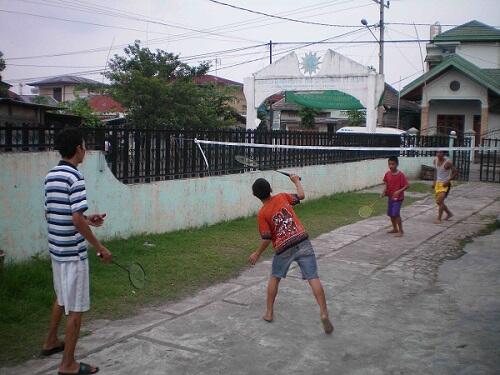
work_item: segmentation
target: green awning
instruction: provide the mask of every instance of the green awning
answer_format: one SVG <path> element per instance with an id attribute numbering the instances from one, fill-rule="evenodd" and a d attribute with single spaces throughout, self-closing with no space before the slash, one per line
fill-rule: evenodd
<path id="1" fill-rule="evenodd" d="M 306 107 L 317 109 L 353 110 L 364 109 L 364 107 L 359 100 L 352 96 L 343 92 L 335 90 L 325 90 L 327 91 L 315 92 L 301 92 L 285 91 L 285 102 L 297 104 Z"/>

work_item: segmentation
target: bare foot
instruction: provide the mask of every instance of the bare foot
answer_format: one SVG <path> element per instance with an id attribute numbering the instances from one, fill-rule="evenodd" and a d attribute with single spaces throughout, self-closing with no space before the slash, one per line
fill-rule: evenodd
<path id="1" fill-rule="evenodd" d="M 269 323 L 271 323 L 273 320 L 273 313 L 270 313 L 266 312 L 262 317 L 262 319 Z"/>
<path id="2" fill-rule="evenodd" d="M 451 218 L 455 215 L 451 214 L 447 216 L 446 216 L 444 220 L 448 221 L 452 219 Z"/>
<path id="3" fill-rule="evenodd" d="M 398 233 L 398 231 L 393 229 L 394 230 L 387 231 L 388 234 L 393 234 Z"/>
<path id="4" fill-rule="evenodd" d="M 436 219 L 434 222 L 434 224 L 441 224 L 441 220 L 440 219 Z"/>
<path id="5" fill-rule="evenodd" d="M 395 237 L 403 237 L 404 236 L 404 232 L 397 232 L 395 235 Z"/>
<path id="6" fill-rule="evenodd" d="M 320 318 L 323 325 L 324 330 L 326 334 L 330 334 L 334 331 L 334 327 L 331 322 L 328 316 Z"/>

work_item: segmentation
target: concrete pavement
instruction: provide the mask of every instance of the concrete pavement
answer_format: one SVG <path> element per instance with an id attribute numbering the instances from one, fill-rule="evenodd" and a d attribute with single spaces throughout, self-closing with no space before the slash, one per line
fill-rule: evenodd
<path id="1" fill-rule="evenodd" d="M 237 278 L 202 291 L 196 296 L 177 303 L 146 309 L 136 317 L 115 321 L 95 321 L 83 329 L 92 332 L 80 340 L 78 350 L 81 360 L 100 366 L 102 374 L 377 374 L 500 374 L 500 279 L 500 231 L 475 239 L 462 250 L 460 241 L 479 232 L 500 214 L 500 184 L 468 183 L 454 188 L 447 202 L 455 215 L 453 221 L 434 226 L 435 207 L 432 199 L 426 198 L 403 209 L 406 233 L 402 239 L 385 234 L 388 223 L 386 216 L 375 217 L 336 229 L 313 240 L 335 330 L 332 336 L 323 334 L 316 304 L 307 284 L 300 280 L 298 269 L 294 269 L 282 284 L 276 305 L 275 321 L 270 324 L 260 320 L 264 307 L 266 282 L 271 261 L 265 261 L 244 272 Z M 59 357 L 35 360 L 14 368 L 0 370 L 0 374 L 55 374 Z"/>

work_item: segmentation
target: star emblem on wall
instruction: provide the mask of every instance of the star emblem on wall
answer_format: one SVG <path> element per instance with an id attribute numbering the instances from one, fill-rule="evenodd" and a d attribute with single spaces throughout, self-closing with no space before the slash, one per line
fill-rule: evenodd
<path id="1" fill-rule="evenodd" d="M 310 76 L 316 74 L 319 69 L 320 63 L 321 65 L 320 57 L 318 57 L 316 52 L 307 52 L 302 58 L 300 63 L 300 67 L 304 74 L 308 74 Z"/>

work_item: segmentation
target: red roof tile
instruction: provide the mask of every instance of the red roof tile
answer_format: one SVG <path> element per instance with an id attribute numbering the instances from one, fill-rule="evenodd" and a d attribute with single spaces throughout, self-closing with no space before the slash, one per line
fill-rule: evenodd
<path id="1" fill-rule="evenodd" d="M 103 95 L 96 95 L 90 97 L 88 101 L 89 105 L 94 112 L 125 112 L 125 108 L 118 102 L 109 96 Z"/>

